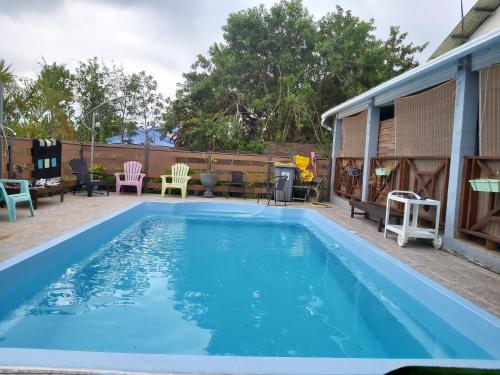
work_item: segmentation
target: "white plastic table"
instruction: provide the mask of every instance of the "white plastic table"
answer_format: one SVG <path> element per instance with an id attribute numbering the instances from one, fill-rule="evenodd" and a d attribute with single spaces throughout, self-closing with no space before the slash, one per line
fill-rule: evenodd
<path id="1" fill-rule="evenodd" d="M 442 246 L 442 239 L 439 233 L 440 201 L 431 199 L 423 199 L 415 193 L 410 191 L 392 191 L 387 195 L 387 200 L 384 237 L 387 237 L 387 231 L 396 233 L 398 235 L 397 239 L 398 245 L 402 247 L 406 245 L 409 238 L 420 238 L 433 239 L 433 247 L 439 250 Z M 418 227 L 419 210 L 420 206 L 436 206 L 436 211 L 435 228 Z M 399 202 L 404 204 L 403 225 L 389 224 L 389 218 L 391 202 Z M 410 212 L 412 212 L 412 217 L 410 223 Z"/>

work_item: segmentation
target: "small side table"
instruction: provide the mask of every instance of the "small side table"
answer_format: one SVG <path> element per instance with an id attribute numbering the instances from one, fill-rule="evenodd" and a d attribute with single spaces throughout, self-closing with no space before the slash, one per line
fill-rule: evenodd
<path id="1" fill-rule="evenodd" d="M 60 194 L 60 202 L 64 202 L 64 188 L 61 184 L 56 186 L 34 187 L 30 187 L 29 192 L 30 190 L 30 194 L 32 201 L 34 210 L 35 209 L 37 209 L 38 203 L 38 198 L 47 196 L 49 195 Z"/>

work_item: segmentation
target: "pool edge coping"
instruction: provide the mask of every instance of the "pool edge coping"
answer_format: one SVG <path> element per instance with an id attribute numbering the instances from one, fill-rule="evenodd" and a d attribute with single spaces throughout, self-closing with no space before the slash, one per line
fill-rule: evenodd
<path id="1" fill-rule="evenodd" d="M 435 359 L 412 359 L 348 358 L 284 357 L 261 357 L 190 355 L 124 353 L 110 352 L 93 352 L 35 349 L 22 349 L 0 348 L 0 357 L 8 357 L 8 360 L 0 359 L 0 366 L 27 367 L 48 367 L 60 369 L 80 369 L 85 368 L 97 370 L 167 373 L 239 374 L 264 374 L 293 375 L 308 374 L 315 375 L 358 374 L 363 375 L 382 374 L 401 367 L 414 366 L 460 367 L 469 368 L 500 369 L 500 360 Z M 28 354 L 31 360 L 31 364 L 27 365 L 25 359 Z"/>
<path id="2" fill-rule="evenodd" d="M 335 222 L 330 218 L 320 212 L 313 210 L 309 210 L 324 217 L 329 219 L 329 225 L 335 226 L 337 230 L 341 231 L 347 234 L 355 236 L 355 240 L 362 242 L 364 246 L 375 252 L 380 256 L 389 261 L 399 268 L 438 292 L 450 298 L 457 303 L 463 306 L 476 315 L 489 322 L 498 328 L 500 328 L 500 318 L 478 305 L 443 285 L 392 255 L 380 248 L 374 245 L 357 233 L 346 228 Z"/>
<path id="3" fill-rule="evenodd" d="M 147 201 L 139 201 L 111 213 L 105 215 L 70 231 L 66 233 L 57 236 L 49 240 L 22 251 L 20 253 L 6 259 L 0 261 L 0 272 L 21 262 L 33 256 L 41 253 L 49 248 L 68 240 L 70 238 L 82 233 L 87 230 L 113 218 L 129 210 L 142 204 Z"/>

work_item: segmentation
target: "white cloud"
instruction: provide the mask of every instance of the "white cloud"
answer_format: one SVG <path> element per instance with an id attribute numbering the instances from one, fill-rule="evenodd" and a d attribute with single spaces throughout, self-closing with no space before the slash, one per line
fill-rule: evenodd
<path id="1" fill-rule="evenodd" d="M 211 44 L 222 39 L 222 27 L 230 13 L 259 4 L 249 0 L 224 1 L 206 0 L 169 1 L 153 0 L 140 2 L 136 1 L 103 0 L 17 1 L 0 0 L 0 56 L 11 62 L 16 74 L 33 77 L 38 69 L 37 62 L 44 58 L 49 62 L 55 61 L 73 67 L 79 61 L 95 56 L 124 67 L 126 71 L 144 70 L 155 76 L 163 93 L 168 96 L 174 96 L 177 83 L 182 81 L 182 73 L 188 71 L 198 53 L 206 53 Z M 400 25 L 402 30 L 409 32 L 409 40 L 417 43 L 430 42 L 429 47 L 421 58 L 422 62 L 437 47 L 460 19 L 459 3 L 454 0 L 423 0 L 418 2 L 395 0 L 338 0 L 335 4 L 332 0 L 303 0 L 317 20 L 328 11 L 334 10 L 337 3 L 345 9 L 352 9 L 353 14 L 363 19 L 374 18 L 377 29 L 377 36 L 386 38 L 390 25 Z M 474 0 L 464 0 L 466 11 L 474 4 Z M 265 0 L 266 6 L 271 6 L 275 1 Z"/>

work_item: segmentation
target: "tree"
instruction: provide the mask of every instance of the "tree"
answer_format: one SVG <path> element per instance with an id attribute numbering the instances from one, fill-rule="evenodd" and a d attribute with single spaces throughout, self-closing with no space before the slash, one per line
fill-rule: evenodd
<path id="1" fill-rule="evenodd" d="M 35 85 L 36 81 L 25 78 L 18 78 L 10 84 L 8 88 L 5 103 L 5 121 L 7 125 L 15 131 L 18 136 L 37 138 L 46 138 L 48 134 L 41 124 L 49 115 L 43 104 L 43 101 Z"/>
<path id="2" fill-rule="evenodd" d="M 43 60 L 42 68 L 38 77 L 33 86 L 34 94 L 39 97 L 38 101 L 47 114 L 42 120 L 42 126 L 49 137 L 53 138 L 70 140 L 73 139 L 73 134 L 72 117 L 74 113 L 73 104 L 74 100 L 73 87 L 74 77 L 65 66 L 56 63 L 48 64 Z"/>
<path id="3" fill-rule="evenodd" d="M 134 115 L 135 111 L 133 97 L 138 95 L 138 85 L 133 80 L 131 75 L 125 73 L 122 67 L 113 66 L 109 73 L 110 75 L 110 82 L 111 96 L 117 98 L 122 97 L 123 99 L 114 101 L 109 104 L 114 106 L 114 111 L 117 118 L 117 125 L 120 137 L 122 143 L 126 143 L 130 142 L 131 138 L 137 132 L 137 121 Z"/>
<path id="4" fill-rule="evenodd" d="M 0 59 L 0 84 L 2 84 L 6 85 L 13 81 L 14 77 L 12 72 L 11 69 L 11 65 L 7 65 L 6 61 L 4 59 Z"/>
<path id="5" fill-rule="evenodd" d="M 299 0 L 282 0 L 267 10 L 263 5 L 231 14 L 223 27 L 224 41 L 211 46 L 208 56 L 198 56 L 190 71 L 184 75 L 184 80 L 170 106 L 166 122 L 168 129 L 177 128 L 177 142 L 182 145 L 199 149 L 206 149 L 217 133 L 227 134 L 214 147 L 221 149 L 237 149 L 258 150 L 264 140 L 310 142 L 330 142 L 330 136 L 319 127 L 321 113 L 328 108 L 362 92 L 416 65 L 415 54 L 420 52 L 426 47 L 405 43 L 407 33 L 401 33 L 398 27 L 391 27 L 389 40 L 383 41 L 374 36 L 374 20 L 364 21 L 339 7 L 316 22 Z"/>
<path id="6" fill-rule="evenodd" d="M 42 68 L 35 80 L 24 78 L 12 79 L 6 90 L 5 113 L 5 119 L 7 124 L 16 131 L 19 136 L 67 139 L 73 139 L 73 129 L 72 122 L 73 108 L 72 75 L 65 66 L 54 63 L 49 65 L 44 61 L 40 64 Z"/>
<path id="7" fill-rule="evenodd" d="M 323 103 L 327 101 L 328 105 L 338 103 L 361 93 L 384 79 L 380 68 L 384 66 L 382 42 L 373 35 L 374 28 L 374 20 L 363 21 L 356 17 L 349 11 L 345 11 L 337 5 L 336 11 L 325 15 L 319 22 L 319 35 L 317 47 L 321 60 L 321 67 L 319 72 L 318 93 L 322 100 L 320 104 L 323 108 Z"/>
<path id="8" fill-rule="evenodd" d="M 385 74 L 387 79 L 391 78 L 403 72 L 418 66 L 419 64 L 415 57 L 415 54 L 420 53 L 427 47 L 428 43 L 419 46 L 415 46 L 413 43 L 405 44 L 408 33 L 400 33 L 400 26 L 390 26 L 390 37 L 385 41 L 384 46 L 386 59 L 385 64 L 387 70 Z"/>
<path id="9" fill-rule="evenodd" d="M 94 57 L 78 64 L 74 74 L 63 65 L 55 63 L 48 64 L 45 60 L 42 60 L 40 72 L 35 80 L 17 77 L 5 79 L 9 82 L 6 89 L 5 106 L 5 120 L 20 136 L 42 138 L 54 138 L 66 140 L 76 139 L 86 141 L 90 139 L 90 129 L 92 125 L 92 113 L 96 114 L 96 140 L 102 142 L 112 135 L 120 134 L 123 142 L 127 142 L 137 131 L 138 121 L 144 118 L 145 108 L 152 111 L 145 116 L 156 124 L 164 120 L 164 109 L 166 102 L 157 92 L 157 82 L 144 72 L 137 74 L 126 74 L 122 68 L 114 65 L 110 68 Z M 2 67 L 3 77 L 9 77 L 4 73 L 9 70 Z M 75 107 L 78 114 L 75 118 Z"/>
<path id="10" fill-rule="evenodd" d="M 373 19 L 366 21 L 339 7 L 316 21 L 300 0 L 281 0 L 268 9 L 261 5 L 231 14 L 223 28 L 223 42 L 212 44 L 207 56 L 199 55 L 179 85 L 174 100 L 165 100 L 158 92 L 157 83 L 153 77 L 144 72 L 128 74 L 119 66 L 109 66 L 95 57 L 79 63 L 74 72 L 70 72 L 64 65 L 42 61 L 40 71 L 35 81 L 14 77 L 4 59 L 0 60 L 0 81 L 5 83 L 4 119 L 20 135 L 89 141 L 94 110 L 97 117 L 96 140 L 102 142 L 111 136 L 120 135 L 122 142 L 128 142 L 140 126 L 148 135 L 148 128 L 161 126 L 163 133 L 174 134 L 178 145 L 200 150 L 239 150 L 262 151 L 265 140 L 330 143 L 330 135 L 320 128 L 320 115 L 327 109 L 365 91 L 378 84 L 418 65 L 416 57 L 426 46 L 406 42 L 408 34 L 393 25 L 386 41 L 374 36 L 375 23 Z"/>
<path id="11" fill-rule="evenodd" d="M 162 123 L 164 119 L 165 101 L 162 95 L 157 92 L 158 83 L 152 76 L 147 74 L 143 70 L 140 73 L 131 75 L 129 84 L 128 85 L 128 92 L 131 97 L 130 99 L 131 105 L 129 109 L 131 113 L 140 119 L 140 123 L 144 131 L 145 141 L 146 143 L 150 141 L 148 132 L 149 128 L 156 127 L 163 127 Z"/>
<path id="12" fill-rule="evenodd" d="M 104 63 L 99 63 L 97 57 L 95 57 L 84 62 L 80 62 L 75 74 L 75 93 L 81 112 L 76 121 L 77 125 L 76 134 L 77 138 L 83 140 L 90 140 L 90 133 L 89 129 L 92 127 L 92 112 L 96 107 L 110 99 L 111 89 L 109 79 L 109 71 Z M 96 140 L 103 141 L 116 130 L 115 123 L 116 119 L 114 113 L 112 104 L 100 108 L 96 114 L 98 119 Z"/>
<path id="13" fill-rule="evenodd" d="M 11 70 L 11 66 L 6 63 L 4 59 L 0 59 L 0 117 L 1 115 L 0 121 L 0 125 L 2 125 L 0 136 L 1 137 L 5 136 L 3 124 L 4 124 L 6 116 L 4 110 L 5 105 L 8 110 L 7 102 L 4 98 L 4 91 L 9 88 L 5 86 L 11 85 L 14 80 L 14 77 Z M 4 151 L 0 149 L 0 153 Z"/>

